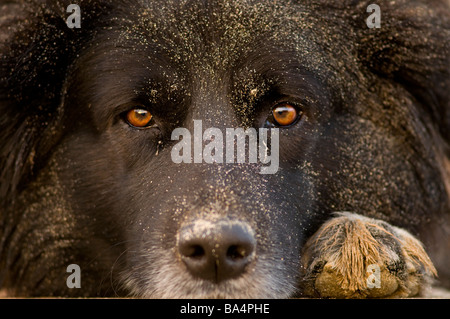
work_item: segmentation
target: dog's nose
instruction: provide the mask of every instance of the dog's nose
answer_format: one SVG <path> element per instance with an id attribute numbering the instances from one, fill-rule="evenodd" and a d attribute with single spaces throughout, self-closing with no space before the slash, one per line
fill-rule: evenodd
<path id="1" fill-rule="evenodd" d="M 178 247 L 181 258 L 189 271 L 193 276 L 218 283 L 225 280 L 238 277 L 245 271 L 246 267 L 252 260 L 255 254 L 256 241 L 252 230 L 248 224 L 240 222 L 228 221 L 211 222 L 203 220 L 199 220 L 194 223 L 182 228 L 178 240 Z"/>

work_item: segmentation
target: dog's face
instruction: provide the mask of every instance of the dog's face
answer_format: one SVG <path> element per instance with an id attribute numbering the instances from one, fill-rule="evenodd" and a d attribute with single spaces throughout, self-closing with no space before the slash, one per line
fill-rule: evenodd
<path id="1" fill-rule="evenodd" d="M 416 118 L 421 111 L 405 87 L 374 75 L 364 59 L 369 50 L 354 43 L 361 35 L 342 32 L 349 18 L 346 14 L 326 16 L 324 12 L 331 9 L 304 4 L 284 5 L 238 1 L 214 2 L 208 5 L 198 2 L 164 1 L 165 5 L 140 3 L 132 10 L 111 6 L 108 13 L 98 23 L 86 22 L 85 41 L 77 49 L 59 93 L 62 97 L 45 134 L 48 147 L 40 163 L 42 172 L 36 188 L 51 184 L 50 191 L 39 204 L 26 208 L 30 217 L 39 209 L 51 223 L 38 225 L 50 233 L 55 232 L 55 225 L 65 224 L 60 240 L 53 243 L 54 252 L 63 256 L 58 263 L 79 263 L 85 282 L 96 282 L 95 273 L 103 279 L 96 293 L 111 292 L 110 286 L 118 292 L 151 297 L 287 297 L 297 292 L 301 272 L 300 261 L 302 246 L 308 238 L 333 211 L 347 210 L 392 220 L 401 225 L 420 224 L 421 216 L 411 223 L 407 213 L 417 208 L 404 194 L 414 193 L 427 206 L 439 205 L 426 200 L 428 191 L 416 194 L 417 171 L 431 177 L 436 173 L 419 159 L 405 164 L 407 154 L 428 154 L 422 140 L 435 139 L 420 129 L 429 117 Z M 200 142 L 203 157 L 206 146 L 218 137 L 202 140 L 205 129 L 216 128 L 225 146 L 227 128 L 279 129 L 278 169 L 272 174 L 261 174 L 262 162 L 250 163 L 176 163 L 173 150 L 179 142 L 172 135 L 176 128 L 185 128 L 192 136 L 192 159 Z M 397 94 L 404 96 L 398 102 L 385 97 Z M 199 140 L 195 134 L 199 120 L 202 125 Z M 365 13 L 362 9 L 360 28 L 363 32 Z M 60 265 L 54 261 L 45 267 L 53 269 Z"/>
<path id="2" fill-rule="evenodd" d="M 123 269 L 120 274 L 130 291 L 140 295 L 166 297 L 259 297 L 288 296 L 294 292 L 298 280 L 300 247 L 317 214 L 315 208 L 317 197 L 313 179 L 312 152 L 331 108 L 330 90 L 313 71 L 302 62 L 297 37 L 288 36 L 298 24 L 279 15 L 288 9 L 275 9 L 272 16 L 261 16 L 257 8 L 244 6 L 246 19 L 229 17 L 239 8 L 206 9 L 200 6 L 189 9 L 180 4 L 163 14 L 146 8 L 130 18 L 130 24 L 99 32 L 76 62 L 66 85 L 64 125 L 68 133 L 61 145 L 57 160 L 60 179 L 76 206 L 75 210 L 96 217 L 98 222 L 110 220 L 119 225 L 127 225 L 116 240 L 125 242 L 119 246 L 126 250 L 120 258 Z M 178 141 L 172 140 L 172 132 L 181 126 L 192 133 L 192 144 L 196 143 L 194 120 L 202 123 L 201 135 L 207 128 L 215 128 L 222 132 L 224 147 L 227 128 L 279 128 L 279 168 L 277 174 L 261 174 L 262 163 L 193 163 L 175 163 L 172 152 Z M 276 108 L 294 118 L 284 125 L 278 124 L 272 114 Z M 281 40 L 272 29 L 275 23 L 285 23 L 278 31 L 285 36 Z M 202 150 L 210 142 L 201 140 Z"/>

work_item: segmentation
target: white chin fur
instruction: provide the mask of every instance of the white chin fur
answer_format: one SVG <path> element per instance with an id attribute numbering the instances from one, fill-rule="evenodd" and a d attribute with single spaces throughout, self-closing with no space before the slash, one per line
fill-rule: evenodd
<path id="1" fill-rule="evenodd" d="M 181 262 L 174 262 L 173 255 L 166 254 L 167 257 L 140 267 L 136 267 L 134 271 L 124 274 L 124 285 L 130 291 L 132 295 L 139 298 L 190 299 L 215 298 L 227 299 L 228 298 L 248 299 L 265 298 L 287 298 L 293 294 L 296 288 L 294 280 L 288 281 L 285 275 L 287 273 L 282 264 L 271 262 L 270 260 L 264 261 L 260 259 L 251 267 L 241 277 L 216 284 L 200 279 L 196 279 L 189 274 Z"/>

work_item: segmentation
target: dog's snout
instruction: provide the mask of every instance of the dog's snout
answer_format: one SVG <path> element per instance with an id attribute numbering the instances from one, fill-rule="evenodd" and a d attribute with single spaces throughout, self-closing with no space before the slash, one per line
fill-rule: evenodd
<path id="1" fill-rule="evenodd" d="M 182 228 L 179 235 L 178 248 L 181 258 L 189 271 L 193 276 L 219 283 L 219 282 L 238 277 L 245 272 L 246 267 L 253 259 L 255 254 L 256 244 L 254 233 L 248 224 L 237 222 L 223 221 L 214 223 L 207 221 L 198 221 L 194 223 Z"/>

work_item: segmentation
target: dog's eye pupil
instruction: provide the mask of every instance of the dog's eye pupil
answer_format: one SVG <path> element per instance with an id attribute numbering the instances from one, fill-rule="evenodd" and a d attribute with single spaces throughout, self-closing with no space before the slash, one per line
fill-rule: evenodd
<path id="1" fill-rule="evenodd" d="M 148 111 L 144 109 L 136 108 L 127 112 L 126 117 L 126 119 L 129 125 L 140 128 L 147 127 L 150 123 L 153 117 L 149 111 Z"/>
<path id="2" fill-rule="evenodd" d="M 272 115 L 275 122 L 280 126 L 288 126 L 293 124 L 298 118 L 300 114 L 298 110 L 293 106 L 289 104 L 285 103 L 278 105 L 272 110 Z"/>

